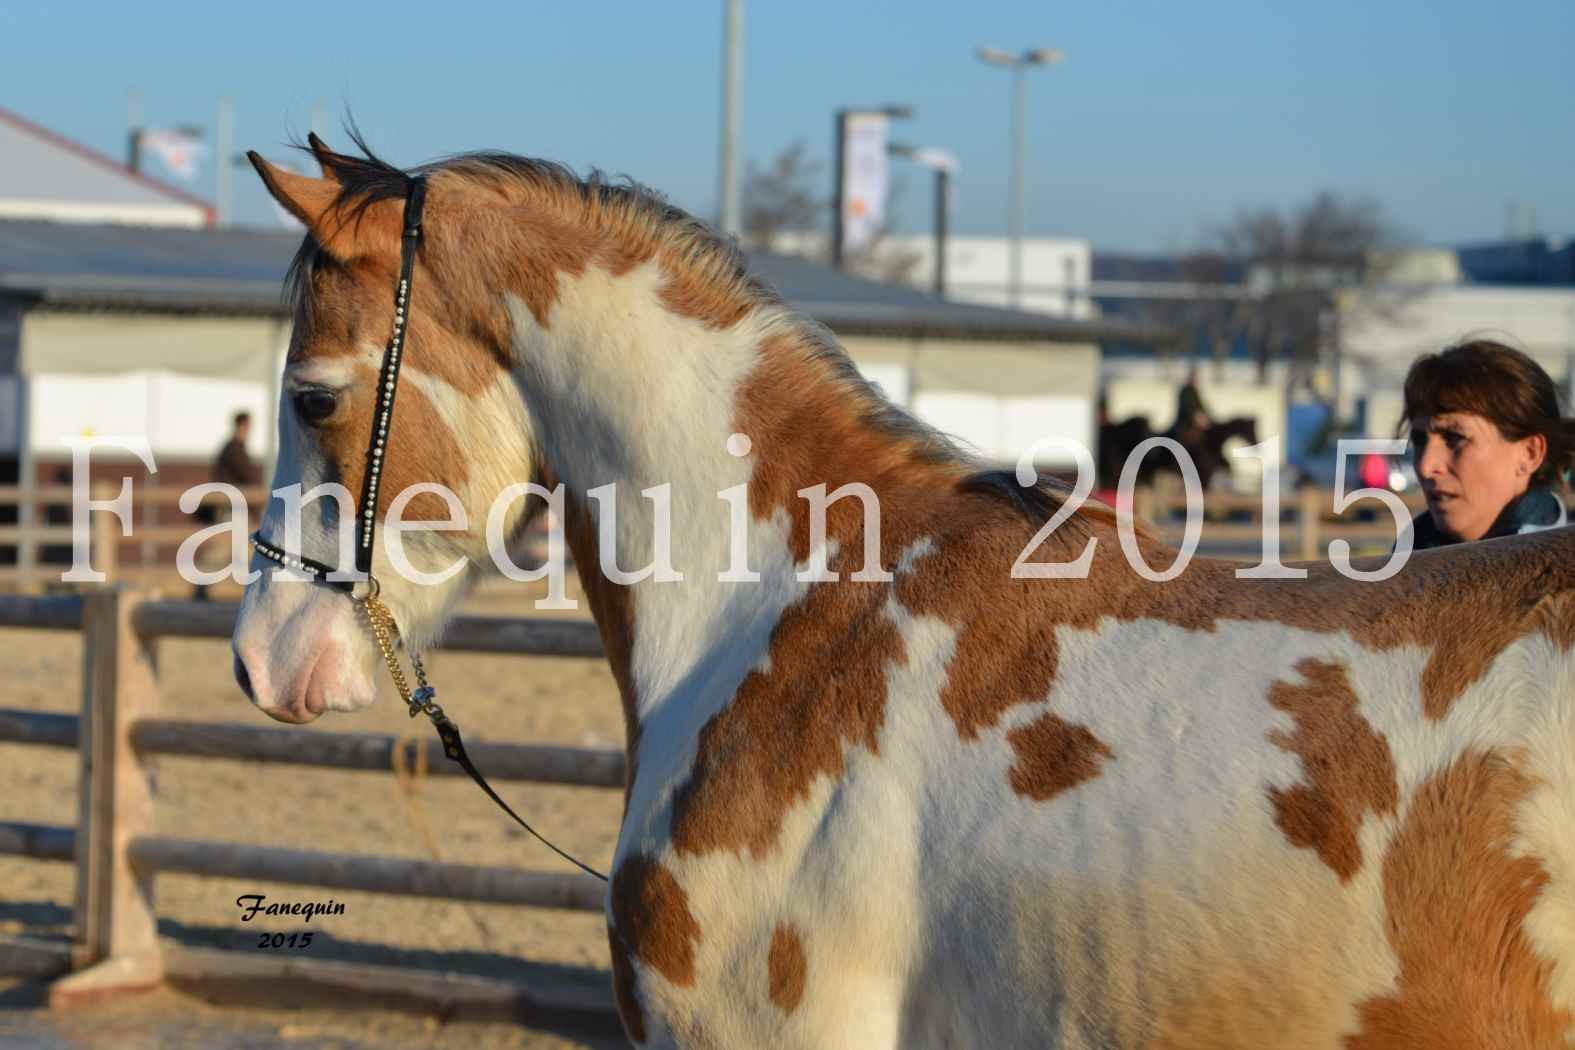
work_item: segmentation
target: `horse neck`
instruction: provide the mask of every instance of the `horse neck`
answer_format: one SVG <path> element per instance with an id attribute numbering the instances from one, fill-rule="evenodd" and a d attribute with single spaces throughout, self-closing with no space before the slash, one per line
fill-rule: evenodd
<path id="1" fill-rule="evenodd" d="M 765 661 L 778 619 L 813 586 L 798 576 L 813 560 L 808 504 L 799 491 L 823 484 L 829 494 L 854 481 L 869 487 L 880 502 L 881 566 L 894 567 L 945 490 L 967 471 L 935 447 L 930 432 L 891 416 L 821 333 L 773 302 L 757 302 L 726 317 L 704 316 L 691 308 L 717 298 L 691 280 L 675 297 L 672 276 L 653 261 L 622 270 L 590 267 L 577 277 L 560 274 L 555 303 L 543 320 L 520 303 L 512 308 L 520 383 L 546 469 L 565 489 L 566 535 L 623 697 L 633 760 L 638 741 L 665 738 L 655 749 L 679 754 L 701 725 L 732 697 L 748 672 Z M 600 517 L 607 509 L 589 493 L 615 485 L 616 505 L 612 530 L 618 568 L 635 571 L 651 563 L 658 515 L 645 490 L 667 485 L 672 565 L 683 581 L 615 583 L 601 573 Z M 863 563 L 861 505 L 851 497 L 831 510 L 828 542 L 856 568 Z M 746 520 L 746 567 L 758 580 L 718 579 L 732 568 L 734 514 Z M 752 447 L 742 456 L 727 444 L 731 434 L 746 435 Z"/>
<path id="2" fill-rule="evenodd" d="M 664 292 L 670 277 L 653 261 L 619 273 L 592 266 L 576 277 L 560 274 L 557 298 L 544 323 L 521 304 L 512 307 L 518 377 L 547 475 L 564 487 L 566 537 L 623 697 L 632 741 L 653 713 L 687 696 L 729 696 L 763 646 L 776 614 L 801 591 L 777 528 L 751 520 L 748 524 L 748 566 L 762 577 L 757 583 L 727 583 L 717 578 L 730 565 L 730 505 L 717 494 L 749 483 L 759 453 L 738 457 L 728 450 L 728 439 L 737 429 L 741 390 L 767 354 L 771 335 L 792 324 L 780 307 L 764 303 L 727 326 L 675 312 Z M 680 582 L 613 582 L 601 570 L 603 527 L 611 491 L 615 566 L 633 573 L 664 557 L 656 548 L 660 523 Z M 658 506 L 644 491 L 665 486 L 669 526 L 659 522 Z"/>

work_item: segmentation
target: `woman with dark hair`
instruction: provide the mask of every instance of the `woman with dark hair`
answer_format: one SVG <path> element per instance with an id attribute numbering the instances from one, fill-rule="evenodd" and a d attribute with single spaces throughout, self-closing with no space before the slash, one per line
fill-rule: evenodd
<path id="1" fill-rule="evenodd" d="M 1564 526 L 1568 517 L 1559 493 L 1575 460 L 1575 439 L 1571 422 L 1562 418 L 1555 386 L 1546 372 L 1526 354 L 1490 340 L 1474 340 L 1419 359 L 1411 366 L 1405 381 L 1402 426 L 1409 430 L 1411 453 L 1428 507 L 1413 520 L 1413 548 L 1421 549 Z"/>

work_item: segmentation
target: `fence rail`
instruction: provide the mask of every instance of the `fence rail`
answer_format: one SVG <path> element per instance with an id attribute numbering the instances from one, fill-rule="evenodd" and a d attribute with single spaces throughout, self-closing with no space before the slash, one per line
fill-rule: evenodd
<path id="1" fill-rule="evenodd" d="M 1291 541 L 1297 560 L 1313 561 L 1327 558 L 1329 543 L 1340 538 L 1350 543 L 1392 546 L 1405 522 L 1390 521 L 1391 513 L 1375 498 L 1362 499 L 1339 515 L 1334 512 L 1335 497 L 1333 490 L 1310 486 L 1281 493 L 1279 521 L 1282 542 Z M 1264 495 L 1214 490 L 1205 494 L 1203 505 L 1202 542 L 1259 548 L 1265 537 Z M 1159 536 L 1170 545 L 1179 545 L 1183 539 L 1188 508 L 1186 494 L 1179 482 L 1164 475 L 1152 487 L 1134 493 L 1134 510 L 1137 516 L 1152 523 Z M 1419 491 L 1395 494 L 1413 515 L 1425 505 Z M 1357 520 L 1364 511 L 1376 510 L 1378 520 L 1370 523 Z"/>
<path id="2" fill-rule="evenodd" d="M 229 877 L 379 893 L 527 906 L 541 908 L 599 912 L 603 906 L 603 883 L 587 875 L 478 866 L 400 858 L 324 852 L 157 836 L 136 836 L 126 844 L 131 864 L 149 872 L 178 872 L 213 877 Z"/>
<path id="3" fill-rule="evenodd" d="M 69 749 L 79 754 L 79 813 L 76 827 L 0 822 L 0 854 L 76 863 L 75 940 L 69 949 L 28 938 L 0 938 L 0 973 L 72 969 L 51 986 L 51 1001 L 60 1006 L 158 984 L 168 978 L 225 980 L 239 970 L 285 980 L 312 978 L 349 991 L 404 996 L 413 986 L 434 1009 L 473 999 L 611 1017 L 611 986 L 547 978 L 521 986 L 466 977 L 296 958 L 282 964 L 256 964 L 232 952 L 192 951 L 159 942 L 153 893 L 158 874 L 173 872 L 581 912 L 602 910 L 604 885 L 585 874 L 470 865 L 384 856 L 325 852 L 157 835 L 147 759 L 157 755 L 256 761 L 353 770 L 389 770 L 399 757 L 438 776 L 462 773 L 444 759 L 438 740 L 408 740 L 384 734 L 313 732 L 263 726 L 159 718 L 154 652 L 160 637 L 222 638 L 231 632 L 237 609 L 222 603 L 150 600 L 133 591 L 105 587 L 79 595 L 46 597 L 0 595 L 0 626 L 82 631 L 84 644 L 84 692 L 79 716 L 0 708 L 0 742 Z M 472 757 L 494 779 L 621 790 L 626 758 L 619 750 L 477 740 L 467 745 Z M 446 648 L 547 656 L 596 656 L 602 651 L 595 627 L 586 621 L 462 617 L 454 624 Z"/>
<path id="4" fill-rule="evenodd" d="M 93 514 L 88 524 L 93 569 L 105 573 L 110 582 L 130 577 L 144 579 L 167 575 L 171 568 L 161 552 L 208 526 L 180 509 L 179 500 L 187 487 L 131 484 L 129 499 L 132 509 L 131 533 L 123 535 L 115 516 L 102 512 Z M 24 486 L 0 485 L 0 514 L 9 509 L 16 525 L 0 525 L 0 547 L 14 551 L 13 564 L 0 565 L 0 583 L 23 591 L 58 578 L 67 565 L 43 563 L 49 548 L 71 548 L 75 535 L 71 517 L 74 488 L 68 485 Z M 117 498 L 121 486 L 98 480 L 90 486 L 90 498 L 101 501 Z M 268 489 L 254 485 L 240 490 L 250 508 L 262 508 L 269 497 Z M 135 564 L 128 564 L 124 556 L 129 547 L 135 554 Z"/>

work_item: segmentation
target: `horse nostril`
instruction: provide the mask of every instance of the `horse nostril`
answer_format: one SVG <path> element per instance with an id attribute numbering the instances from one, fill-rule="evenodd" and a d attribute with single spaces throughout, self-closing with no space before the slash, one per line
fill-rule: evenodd
<path id="1" fill-rule="evenodd" d="M 236 681 L 240 688 L 247 697 L 255 703 L 255 698 L 249 673 L 242 659 L 238 654 L 233 657 L 233 673 Z"/>

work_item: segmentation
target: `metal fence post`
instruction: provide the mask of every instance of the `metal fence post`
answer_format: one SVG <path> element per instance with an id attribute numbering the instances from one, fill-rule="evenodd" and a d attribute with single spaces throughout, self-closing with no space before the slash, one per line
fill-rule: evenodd
<path id="1" fill-rule="evenodd" d="M 148 770 L 130 741 L 133 722 L 156 714 L 158 703 L 155 654 L 152 642 L 138 635 L 131 620 L 141 595 L 107 587 L 85 594 L 83 623 L 84 687 L 79 748 L 81 767 L 77 845 L 76 943 L 73 964 L 82 968 L 51 986 L 50 1004 L 65 1005 L 155 986 L 163 977 L 153 901 L 153 873 L 136 869 L 128 856 L 131 840 L 155 832 L 152 785 Z"/>

